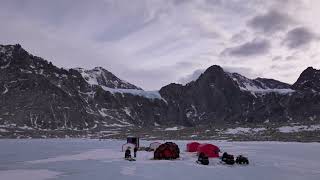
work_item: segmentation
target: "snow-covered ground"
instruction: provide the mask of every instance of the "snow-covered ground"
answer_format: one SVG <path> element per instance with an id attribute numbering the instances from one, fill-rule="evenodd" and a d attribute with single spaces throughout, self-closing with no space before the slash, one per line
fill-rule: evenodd
<path id="1" fill-rule="evenodd" d="M 181 150 L 181 159 L 173 161 L 161 161 L 151 160 L 154 154 L 147 152 L 138 152 L 138 157 L 136 162 L 130 162 L 123 160 L 123 152 L 121 152 L 121 147 L 124 141 L 114 140 L 107 140 L 103 141 L 82 139 L 44 139 L 40 140 L 0 140 L 0 180 L 43 180 L 47 179 L 76 180 L 97 180 L 102 179 L 107 180 L 128 179 L 132 180 L 139 179 L 182 179 L 186 180 L 201 179 L 217 179 L 222 180 L 226 179 L 247 180 L 265 179 L 270 180 L 284 179 L 297 180 L 320 179 L 320 156 L 318 155 L 320 147 L 320 143 L 293 143 L 271 142 L 234 142 L 210 141 L 218 146 L 224 151 L 237 155 L 242 154 L 249 157 L 250 165 L 246 166 L 231 166 L 219 164 L 217 159 L 212 159 L 209 166 L 203 166 L 195 163 L 196 159 L 195 154 L 188 153 L 184 152 L 187 141 L 176 141 Z M 147 146 L 150 142 L 142 140 L 141 144 Z"/>

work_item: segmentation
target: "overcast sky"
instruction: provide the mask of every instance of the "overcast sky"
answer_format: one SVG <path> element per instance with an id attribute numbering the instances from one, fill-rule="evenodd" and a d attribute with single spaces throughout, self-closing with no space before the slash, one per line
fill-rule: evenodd
<path id="1" fill-rule="evenodd" d="M 206 68 L 215 64 L 220 65 L 229 71 L 238 72 L 251 78 L 259 77 L 274 78 L 289 83 L 293 83 L 304 69 L 309 66 L 320 68 L 320 1 L 316 0 L 93 0 L 1 0 L 0 11 L 0 44 L 20 44 L 29 52 L 53 62 L 56 66 L 68 68 L 79 67 L 90 68 L 101 66 L 123 79 L 149 90 L 157 89 L 172 82 L 186 82 L 198 75 Z"/>

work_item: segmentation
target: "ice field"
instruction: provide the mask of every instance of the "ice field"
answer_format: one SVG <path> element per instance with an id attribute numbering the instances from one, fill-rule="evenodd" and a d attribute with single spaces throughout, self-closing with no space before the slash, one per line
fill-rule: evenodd
<path id="1" fill-rule="evenodd" d="M 203 141 L 212 143 L 219 146 L 221 150 L 236 155 L 242 154 L 248 157 L 251 163 L 247 166 L 236 165 L 232 166 L 220 164 L 218 159 L 211 159 L 209 166 L 200 165 L 195 163 L 196 159 L 195 154 L 185 152 L 187 141 L 174 141 L 179 145 L 181 153 L 179 160 L 169 161 L 150 160 L 153 156 L 153 152 L 138 152 L 137 161 L 130 162 L 123 159 L 124 153 L 120 150 L 125 141 L 113 140 L 103 140 L 105 141 L 82 139 L 31 139 L 17 140 L 11 139 L 9 140 L 0 140 L 0 180 L 43 180 L 50 179 L 73 180 L 120 180 L 151 179 L 155 180 L 159 179 L 182 179 L 186 180 L 203 179 L 217 179 L 222 180 L 226 179 L 239 180 L 269 180 L 284 179 L 297 180 L 320 180 L 320 143 L 268 142 L 235 142 L 213 141 Z M 148 146 L 151 141 L 140 141 L 141 146 Z"/>

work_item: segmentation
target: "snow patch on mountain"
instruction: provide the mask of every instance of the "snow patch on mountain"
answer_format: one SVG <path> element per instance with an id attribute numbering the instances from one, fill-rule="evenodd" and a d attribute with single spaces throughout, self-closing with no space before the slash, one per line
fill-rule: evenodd
<path id="1" fill-rule="evenodd" d="M 78 68 L 74 69 L 77 70 L 87 82 L 91 85 L 98 85 L 116 89 L 137 89 L 141 90 L 142 89 L 125 81 L 120 79 L 114 75 L 112 73 L 101 67 L 97 67 L 91 70 L 87 70 L 80 68 Z"/>
<path id="2" fill-rule="evenodd" d="M 225 131 L 224 134 L 234 134 L 232 135 L 238 134 L 253 133 L 257 133 L 263 131 L 267 130 L 265 129 L 267 128 L 248 128 L 239 127 L 235 128 L 230 128 Z"/>
<path id="3" fill-rule="evenodd" d="M 179 127 L 175 126 L 177 127 L 169 127 L 164 129 L 164 131 L 176 131 L 184 129 L 184 127 Z"/>
<path id="4" fill-rule="evenodd" d="M 242 91 L 248 91 L 253 93 L 253 94 L 257 93 L 258 94 L 275 93 L 284 94 L 289 94 L 295 92 L 293 89 L 289 88 L 287 84 L 274 80 L 270 79 L 266 79 L 258 78 L 253 80 L 236 73 L 227 73 L 229 72 L 225 73 L 237 84 Z"/>
<path id="5" fill-rule="evenodd" d="M 76 69 L 82 76 L 86 81 L 89 85 L 95 86 L 93 85 L 99 86 L 104 90 L 109 92 L 113 94 L 117 93 L 124 94 L 132 94 L 132 95 L 144 97 L 150 99 L 160 99 L 164 100 L 158 91 L 145 91 L 138 87 L 118 78 L 110 72 L 100 67 L 97 67 L 91 70 L 85 70 L 81 68 Z"/>
<path id="6" fill-rule="evenodd" d="M 302 125 L 300 126 L 283 126 L 277 129 L 281 132 L 284 133 L 302 132 L 303 131 L 319 131 L 320 129 L 320 125 L 312 125 L 310 126 Z"/>
<path id="7" fill-rule="evenodd" d="M 108 91 L 112 93 L 113 94 L 117 93 L 126 94 L 132 94 L 132 95 L 144 97 L 150 99 L 160 99 L 164 100 L 161 96 L 159 92 L 157 91 L 147 91 L 135 89 L 117 89 L 109 88 L 104 86 L 100 86 L 106 91 Z"/>
<path id="8" fill-rule="evenodd" d="M 6 85 L 2 86 L 4 87 L 4 90 L 1 94 L 3 95 L 7 93 L 8 93 L 9 90 L 7 86 Z"/>

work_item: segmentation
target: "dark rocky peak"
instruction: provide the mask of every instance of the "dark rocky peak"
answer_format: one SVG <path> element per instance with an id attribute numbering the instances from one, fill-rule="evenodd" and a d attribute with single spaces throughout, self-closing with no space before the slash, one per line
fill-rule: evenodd
<path id="1" fill-rule="evenodd" d="M 161 95 L 162 96 L 166 98 L 172 98 L 181 96 L 183 93 L 184 86 L 180 84 L 172 83 L 168 85 L 161 88 L 159 92 Z"/>
<path id="2" fill-rule="evenodd" d="M 200 76 L 195 82 L 195 84 L 199 84 L 206 85 L 211 87 L 215 86 L 216 87 L 222 87 L 222 88 L 226 87 L 227 84 L 231 85 L 234 84 L 230 78 L 227 74 L 221 67 L 217 65 L 214 65 L 210 67 L 202 74 Z"/>
<path id="3" fill-rule="evenodd" d="M 17 45 L 0 45 L 0 66 L 2 66 L 1 70 L 2 69 L 11 68 L 19 68 L 26 69 L 24 68 L 30 69 L 30 68 L 34 69 L 39 64 L 49 64 L 49 63 L 41 58 L 32 55 L 22 48 L 20 44 L 15 44 Z"/>
<path id="4" fill-rule="evenodd" d="M 4 69 L 9 67 L 11 63 L 11 61 L 13 58 L 14 51 L 15 47 L 14 45 L 0 45 L 0 69 Z"/>
<path id="5" fill-rule="evenodd" d="M 319 92 L 320 90 L 320 70 L 315 69 L 311 67 L 308 67 L 307 69 L 303 71 L 298 79 L 293 85 L 292 87 L 297 90 L 308 91 L 308 90 L 315 91 Z"/>
<path id="6" fill-rule="evenodd" d="M 86 70 L 81 68 L 77 68 L 74 70 L 77 70 L 87 82 L 91 85 L 98 85 L 110 88 L 117 89 L 133 89 L 142 90 L 142 89 L 136 86 L 125 81 L 120 79 L 116 76 L 107 70 L 101 67 L 94 67 L 96 68 L 90 70 Z"/>

